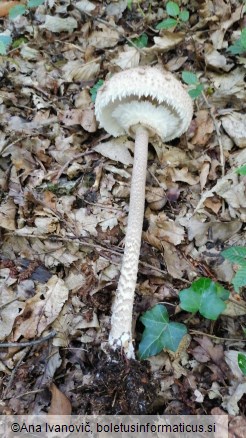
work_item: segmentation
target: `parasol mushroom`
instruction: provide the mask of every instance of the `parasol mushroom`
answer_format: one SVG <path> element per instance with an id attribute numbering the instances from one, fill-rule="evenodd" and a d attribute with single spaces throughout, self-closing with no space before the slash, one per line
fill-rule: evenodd
<path id="1" fill-rule="evenodd" d="M 117 73 L 106 81 L 98 91 L 95 103 L 95 113 L 101 127 L 115 137 L 127 134 L 135 138 L 134 161 L 132 175 L 128 221 L 125 239 L 125 247 L 118 286 L 112 309 L 111 328 L 109 336 L 109 343 L 114 349 L 122 348 L 128 358 L 134 358 L 134 350 L 132 340 L 132 315 L 135 289 L 136 285 L 140 250 L 145 200 L 145 187 L 147 166 L 148 146 L 149 139 L 156 137 L 166 142 L 182 135 L 189 127 L 193 113 L 192 101 L 182 84 L 170 73 L 159 67 L 144 66 L 131 69 Z"/>

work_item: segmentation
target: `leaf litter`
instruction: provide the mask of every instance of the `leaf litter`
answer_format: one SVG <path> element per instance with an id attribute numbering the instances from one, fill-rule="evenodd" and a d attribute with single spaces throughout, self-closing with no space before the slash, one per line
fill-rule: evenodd
<path id="1" fill-rule="evenodd" d="M 244 288 L 238 296 L 231 284 L 235 269 L 219 253 L 224 249 L 245 244 L 246 193 L 245 176 L 235 173 L 238 167 L 245 165 L 245 54 L 235 55 L 228 50 L 240 36 L 245 20 L 244 3 L 206 0 L 202 2 L 181 2 L 191 15 L 182 28 L 156 30 L 157 24 L 166 18 L 166 2 L 133 2 L 129 8 L 126 1 L 110 2 L 105 6 L 100 2 L 81 1 L 71 6 L 66 0 L 63 4 L 43 4 L 29 13 L 10 20 L 4 11 L 1 32 L 8 30 L 14 40 L 1 57 L 1 76 L 0 193 L 1 254 L 0 263 L 1 305 L 1 342 L 26 341 L 46 336 L 54 328 L 57 337 L 27 351 L 1 349 L 0 357 L 2 405 L 1 413 L 61 412 L 68 413 L 140 413 L 141 397 L 129 398 L 125 386 L 114 393 L 115 409 L 112 408 L 110 391 L 116 384 L 116 372 L 126 378 L 125 369 L 113 370 L 102 355 L 110 324 L 110 304 L 117 286 L 127 218 L 133 147 L 129 138 L 112 139 L 100 130 L 96 124 L 91 89 L 109 74 L 135 66 L 159 63 L 182 79 L 182 71 L 193 71 L 203 86 L 203 92 L 195 101 L 194 118 L 187 134 L 163 149 L 155 142 L 149 149 L 149 165 L 146 186 L 146 208 L 134 314 L 135 338 L 139 344 L 143 330 L 139 317 L 162 300 L 167 300 L 172 322 L 185 323 L 185 316 L 177 304 L 179 292 L 203 275 L 221 283 L 230 290 L 229 305 L 215 325 L 195 313 L 187 325 L 192 338 L 185 347 L 185 355 L 179 365 L 167 351 L 148 359 L 148 367 L 139 364 L 149 403 L 144 404 L 145 413 L 213 413 L 217 408 L 232 415 L 242 415 L 244 411 L 245 387 L 239 374 L 232 376 L 234 365 L 225 365 L 234 351 L 243 351 L 243 318 L 245 314 Z M 137 379 L 141 373 L 133 365 L 128 377 L 135 394 L 140 394 Z M 103 396 L 105 377 L 109 382 L 109 393 Z M 159 393 L 157 402 L 153 403 L 154 393 Z M 99 369 L 97 379 L 92 369 Z"/>

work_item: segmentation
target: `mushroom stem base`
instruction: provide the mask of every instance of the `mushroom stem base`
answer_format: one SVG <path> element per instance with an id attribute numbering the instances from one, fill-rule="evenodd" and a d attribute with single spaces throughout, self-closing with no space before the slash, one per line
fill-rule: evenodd
<path id="1" fill-rule="evenodd" d="M 128 358 L 134 358 L 134 348 L 132 342 L 132 315 L 135 289 L 136 285 L 143 223 L 145 199 L 145 189 L 148 149 L 148 130 L 140 125 L 136 127 L 135 143 L 134 160 L 130 196 L 130 200 L 128 220 L 125 239 L 125 247 L 118 286 L 112 310 L 111 327 L 109 338 L 109 344 L 114 348 L 122 348 Z"/>

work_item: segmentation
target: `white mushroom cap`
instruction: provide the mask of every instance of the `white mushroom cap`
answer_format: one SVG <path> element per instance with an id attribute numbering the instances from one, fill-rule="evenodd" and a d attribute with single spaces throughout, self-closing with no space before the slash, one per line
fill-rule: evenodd
<path id="1" fill-rule="evenodd" d="M 169 141 L 183 134 L 189 128 L 193 113 L 193 107 L 192 100 L 181 83 L 170 73 L 164 70 L 160 67 L 154 67 L 144 66 L 123 71 L 116 74 L 109 79 L 104 84 L 98 91 L 95 104 L 95 111 L 96 117 L 100 124 L 107 132 L 115 137 L 126 134 L 134 135 L 132 128 L 136 125 L 140 124 L 148 129 L 150 136 L 156 134 L 160 137 L 162 141 Z"/>

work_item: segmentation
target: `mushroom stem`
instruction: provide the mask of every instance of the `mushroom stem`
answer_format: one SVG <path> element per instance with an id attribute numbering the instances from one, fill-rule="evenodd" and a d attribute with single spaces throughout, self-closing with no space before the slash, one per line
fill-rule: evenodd
<path id="1" fill-rule="evenodd" d="M 145 198 L 145 189 L 148 149 L 148 131 L 145 127 L 138 125 L 135 132 L 135 142 L 134 159 L 131 186 L 129 212 L 125 240 L 125 246 L 118 286 L 115 299 L 112 310 L 111 327 L 109 338 L 109 344 L 115 348 L 122 348 L 128 358 L 134 358 L 134 348 L 132 342 L 132 315 L 135 289 L 136 285 L 140 250 L 144 212 Z"/>

